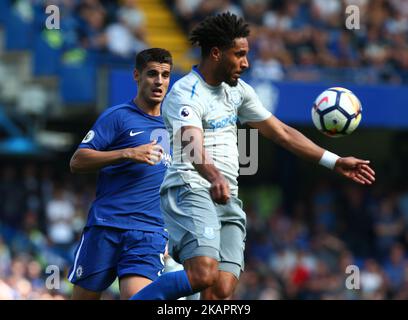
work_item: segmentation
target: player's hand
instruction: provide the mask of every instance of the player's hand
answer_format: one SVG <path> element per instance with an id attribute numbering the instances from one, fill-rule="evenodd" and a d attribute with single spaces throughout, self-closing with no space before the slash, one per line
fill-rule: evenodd
<path id="1" fill-rule="evenodd" d="M 334 170 L 344 176 L 354 181 L 354 182 L 366 185 L 371 185 L 375 180 L 375 174 L 374 169 L 370 168 L 368 160 L 363 160 L 352 157 L 344 157 L 337 160 L 335 165 Z"/>
<path id="2" fill-rule="evenodd" d="M 212 182 L 210 189 L 210 194 L 215 203 L 222 204 L 226 204 L 230 198 L 230 192 L 229 185 L 225 178 L 221 175 L 220 176 Z"/>
<path id="3" fill-rule="evenodd" d="M 158 145 L 156 140 L 151 142 L 151 143 L 132 148 L 126 149 L 126 158 L 135 162 L 146 163 L 150 165 L 154 165 L 159 162 L 160 162 L 163 156 L 163 150 L 162 146 Z"/>

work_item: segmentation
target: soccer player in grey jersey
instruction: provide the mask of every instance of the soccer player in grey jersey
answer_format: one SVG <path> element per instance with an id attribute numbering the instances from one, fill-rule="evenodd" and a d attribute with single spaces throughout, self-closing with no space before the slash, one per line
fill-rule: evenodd
<path id="1" fill-rule="evenodd" d="M 207 18 L 192 31 L 191 42 L 200 46 L 202 55 L 200 63 L 188 74 L 174 84 L 163 104 L 163 115 L 166 127 L 169 131 L 173 149 L 173 162 L 167 172 L 161 188 L 161 205 L 166 226 L 169 232 L 169 252 L 175 260 L 183 264 L 185 270 L 176 272 L 174 278 L 159 279 L 135 295 L 133 299 L 171 299 L 201 291 L 201 299 L 227 299 L 233 294 L 244 266 L 244 252 L 246 216 L 242 209 L 242 204 L 238 197 L 238 178 L 237 120 L 259 130 L 260 133 L 301 158 L 321 164 L 358 183 L 370 185 L 374 182 L 374 171 L 368 166 L 369 161 L 348 157 L 340 157 L 316 145 L 297 130 L 283 123 L 265 109 L 251 86 L 240 79 L 241 73 L 248 68 L 248 44 L 249 26 L 240 18 L 228 12 Z"/>

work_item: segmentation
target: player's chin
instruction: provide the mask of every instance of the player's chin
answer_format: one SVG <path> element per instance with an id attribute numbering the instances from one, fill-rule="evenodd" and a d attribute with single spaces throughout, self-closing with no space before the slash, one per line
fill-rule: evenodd
<path id="1" fill-rule="evenodd" d="M 238 79 L 240 78 L 231 77 L 233 78 L 231 78 L 227 81 L 226 82 L 228 85 L 233 87 L 237 86 L 238 82 Z"/>
<path id="2" fill-rule="evenodd" d="M 160 96 L 155 95 L 150 97 L 150 101 L 156 103 L 161 103 L 163 101 L 164 97 L 164 95 L 160 95 Z"/>

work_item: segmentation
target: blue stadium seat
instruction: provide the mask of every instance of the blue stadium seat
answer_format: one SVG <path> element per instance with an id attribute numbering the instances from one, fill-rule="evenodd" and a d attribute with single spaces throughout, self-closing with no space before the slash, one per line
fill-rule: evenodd
<path id="1" fill-rule="evenodd" d="M 5 46 L 7 50 L 26 50 L 31 48 L 33 37 L 34 32 L 33 23 L 24 21 L 18 14 L 10 10 L 9 14 L 6 16 L 5 27 Z"/>
<path id="2" fill-rule="evenodd" d="M 6 21 L 7 16 L 9 15 L 10 5 L 10 0 L 1 0 L 0 3 L 0 25 L 3 25 Z"/>
<path id="3" fill-rule="evenodd" d="M 52 47 L 46 39 L 45 36 L 45 31 L 36 35 L 33 48 L 33 74 L 37 76 L 48 76 L 57 75 L 59 69 L 61 57 L 61 46 Z"/>
<path id="4" fill-rule="evenodd" d="M 73 104 L 78 103 L 95 103 L 96 99 L 96 66 L 92 63 L 90 63 L 87 58 L 85 61 L 78 63 L 62 63 L 60 70 L 60 93 L 62 98 L 65 103 Z"/>

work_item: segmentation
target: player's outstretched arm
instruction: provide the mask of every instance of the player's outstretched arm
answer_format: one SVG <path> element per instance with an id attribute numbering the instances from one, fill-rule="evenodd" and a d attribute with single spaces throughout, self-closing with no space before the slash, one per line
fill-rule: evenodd
<path id="1" fill-rule="evenodd" d="M 369 161 L 365 160 L 357 159 L 353 157 L 339 157 L 325 150 L 317 145 L 297 130 L 285 124 L 275 117 L 272 116 L 265 120 L 258 122 L 252 122 L 248 123 L 250 126 L 259 130 L 261 134 L 300 157 L 313 162 L 321 164 L 358 183 L 365 184 L 372 184 L 375 180 L 375 172 L 369 166 Z"/>
<path id="2" fill-rule="evenodd" d="M 157 144 L 157 141 L 152 141 L 151 143 L 130 148 L 108 151 L 100 151 L 92 149 L 84 148 L 77 149 L 70 161 L 71 173 L 87 173 L 94 172 L 105 166 L 116 164 L 128 160 L 140 163 L 146 163 L 150 165 L 154 165 L 161 160 L 163 152 L 163 148 Z"/>

